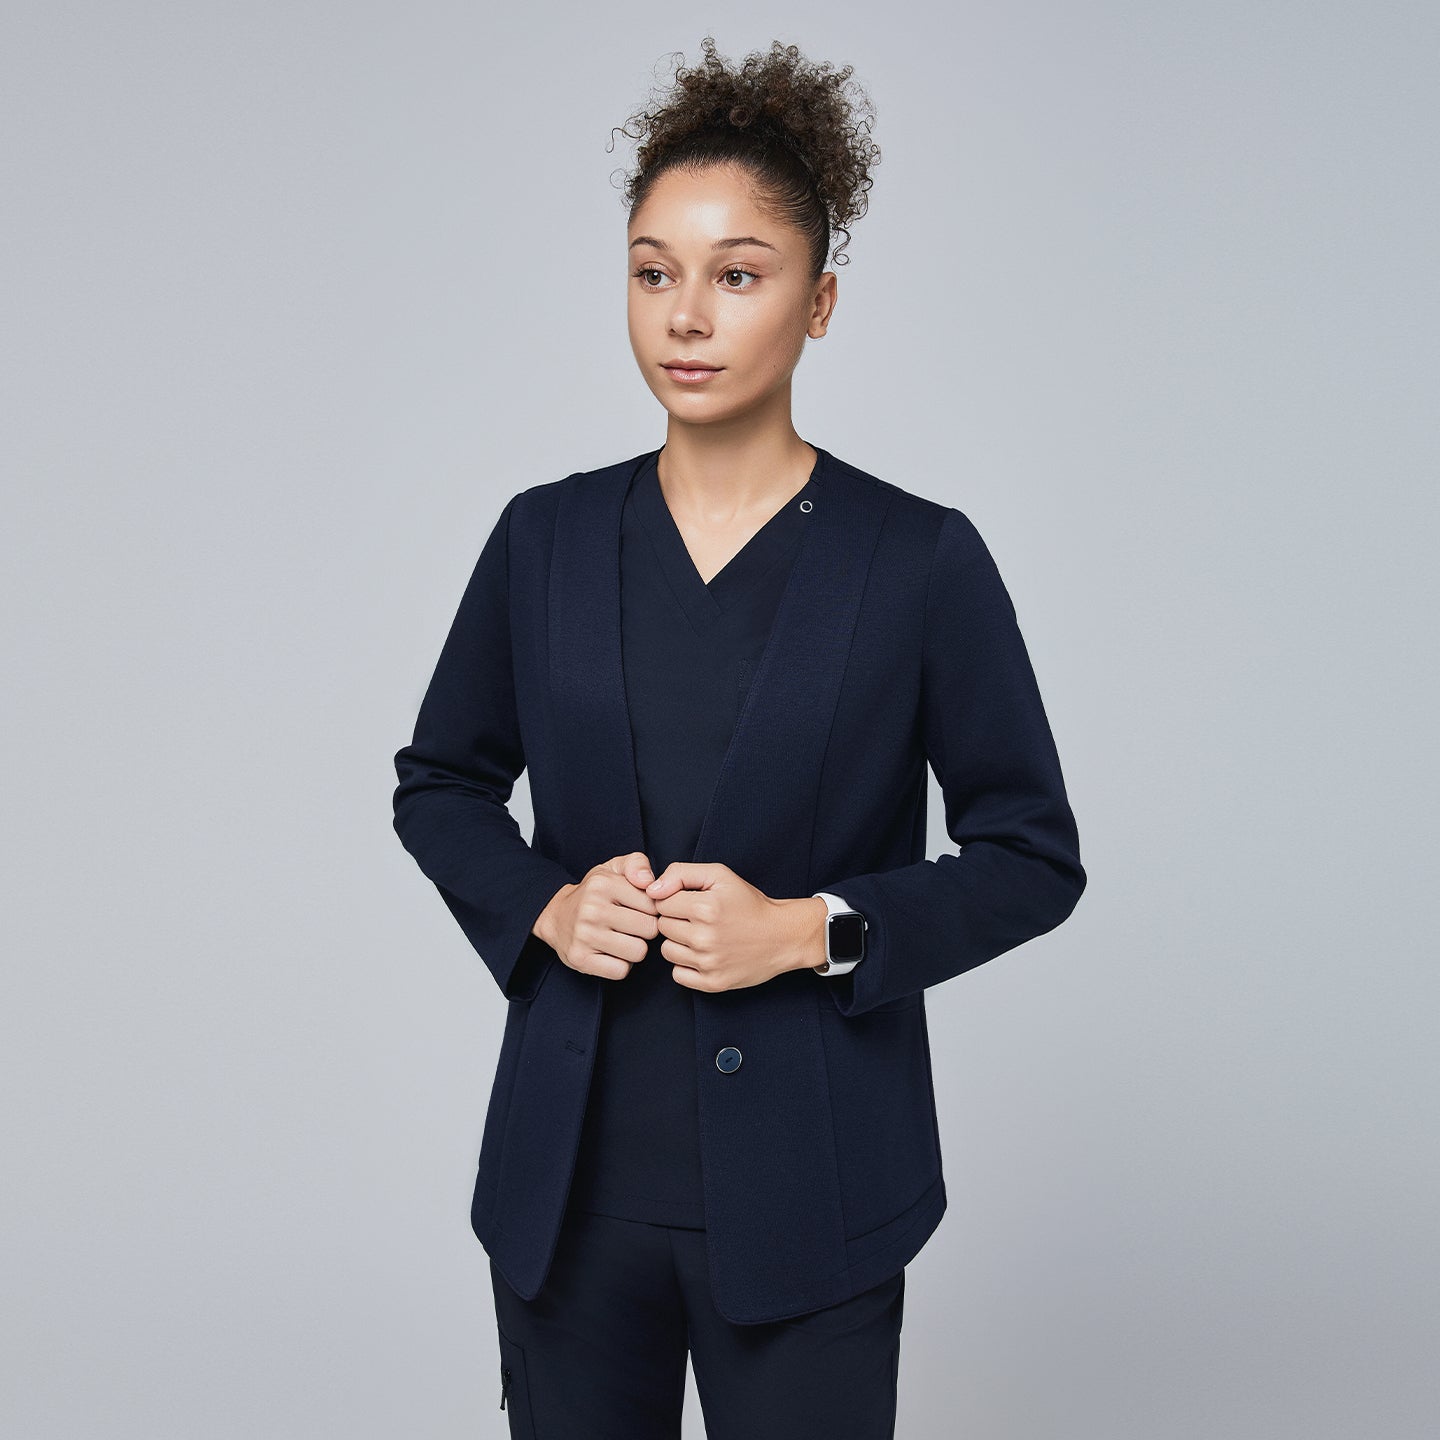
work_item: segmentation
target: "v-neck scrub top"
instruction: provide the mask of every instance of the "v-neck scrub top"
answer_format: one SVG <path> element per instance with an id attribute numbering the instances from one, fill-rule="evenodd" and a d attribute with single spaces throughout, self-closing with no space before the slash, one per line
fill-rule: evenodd
<path id="1" fill-rule="evenodd" d="M 671 862 L 691 860 L 726 751 L 805 531 L 807 518 L 822 501 L 822 454 L 804 487 L 780 508 L 707 584 L 700 576 L 665 500 L 658 477 L 657 452 L 638 467 L 622 510 L 620 571 L 623 666 L 646 854 L 657 877 Z M 579 1210 L 696 1229 L 705 1225 L 699 1139 L 693 993 L 674 979 L 658 935 L 623 980 L 604 980 L 599 1041 L 569 1204 Z"/>

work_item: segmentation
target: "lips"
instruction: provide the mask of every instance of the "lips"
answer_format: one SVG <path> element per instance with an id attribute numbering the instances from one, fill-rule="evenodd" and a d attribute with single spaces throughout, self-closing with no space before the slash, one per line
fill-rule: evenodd
<path id="1" fill-rule="evenodd" d="M 674 383 L 683 386 L 701 386 L 724 368 L 698 361 L 691 363 L 677 361 L 675 362 L 664 362 L 663 366 Z"/>

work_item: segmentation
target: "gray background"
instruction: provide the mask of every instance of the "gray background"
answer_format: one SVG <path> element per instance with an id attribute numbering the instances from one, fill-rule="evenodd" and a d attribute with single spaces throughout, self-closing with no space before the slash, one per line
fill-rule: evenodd
<path id="1" fill-rule="evenodd" d="M 419 3 L 8 4 L 0 38 L 3 174 L 5 720 L 3 1432 L 14 1437 L 500 1437 L 497 1352 L 488 1273 L 466 1209 L 504 1008 L 492 979 L 389 828 L 392 769 L 480 543 L 511 493 L 660 444 L 664 421 L 628 351 L 617 126 L 706 30 L 702 13 Z M 909 1272 L 899 1435 L 1017 1440 L 1218 1440 L 1433 1435 L 1437 1317 L 1433 672 L 1436 319 L 1435 7 L 1285 3 L 759 6 L 742 0 L 714 19 L 727 56 L 783 39 L 856 70 L 877 101 L 883 158 L 830 331 L 797 372 L 796 428 L 857 466 L 967 512 L 989 541 L 1014 596 L 1061 752 L 1091 884 L 1060 930 L 929 993 L 950 1212 Z"/>

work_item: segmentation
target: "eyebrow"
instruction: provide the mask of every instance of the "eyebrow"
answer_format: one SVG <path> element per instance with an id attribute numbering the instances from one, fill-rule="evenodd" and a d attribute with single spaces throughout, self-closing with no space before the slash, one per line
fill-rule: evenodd
<path id="1" fill-rule="evenodd" d="M 745 245 L 756 245 L 778 252 L 777 247 L 755 236 L 727 237 L 717 241 L 711 247 L 713 251 L 735 248 Z M 635 238 L 628 248 L 633 250 L 636 246 L 648 245 L 663 251 L 669 251 L 671 247 L 658 238 L 644 235 Z"/>

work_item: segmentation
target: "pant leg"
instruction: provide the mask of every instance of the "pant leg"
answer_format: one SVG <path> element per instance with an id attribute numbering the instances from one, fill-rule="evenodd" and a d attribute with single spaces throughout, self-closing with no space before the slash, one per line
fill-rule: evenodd
<path id="1" fill-rule="evenodd" d="M 687 1357 L 685 1320 L 666 1227 L 569 1210 L 563 1223 L 550 1273 L 535 1299 L 527 1302 L 512 1289 L 491 1260 L 499 1341 L 501 1378 L 511 1434 L 517 1440 L 583 1437 L 587 1440 L 680 1440 Z"/>
<path id="2" fill-rule="evenodd" d="M 900 1334 L 903 1321 L 905 1270 L 868 1290 L 835 1305 L 784 1320 L 745 1326 L 728 1321 L 715 1308 L 711 1294 L 704 1231 L 670 1230 L 687 1315 L 691 1359 L 709 1440 L 893 1440 L 896 1420 Z"/>

